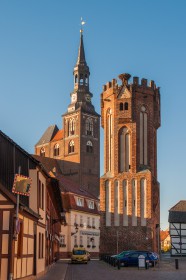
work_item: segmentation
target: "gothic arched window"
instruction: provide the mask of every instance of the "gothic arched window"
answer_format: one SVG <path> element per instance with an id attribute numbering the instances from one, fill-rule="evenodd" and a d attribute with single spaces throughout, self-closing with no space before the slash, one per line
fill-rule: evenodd
<path id="1" fill-rule="evenodd" d="M 119 201 L 120 203 L 119 190 L 119 181 L 117 180 L 115 180 L 114 185 L 114 224 L 115 226 L 119 226 L 119 217 L 120 209 L 120 205 Z"/>
<path id="2" fill-rule="evenodd" d="M 87 118 L 89 119 L 86 119 L 86 127 L 85 125 L 86 129 L 86 135 L 90 135 L 93 136 L 93 120 L 91 118 Z"/>
<path id="3" fill-rule="evenodd" d="M 145 106 L 143 106 L 141 107 L 140 116 L 140 164 L 146 165 L 148 164 L 147 153 L 147 121 L 147 112 Z"/>
<path id="4" fill-rule="evenodd" d="M 93 153 L 93 145 L 91 141 L 88 141 L 86 145 L 86 151 L 89 153 Z"/>
<path id="5" fill-rule="evenodd" d="M 142 178 L 140 181 L 140 198 L 141 206 L 140 204 L 141 210 L 140 208 L 141 216 L 141 226 L 146 226 L 147 211 L 146 207 L 147 209 L 147 194 L 146 179 Z"/>
<path id="6" fill-rule="evenodd" d="M 124 110 L 128 110 L 128 102 L 125 102 L 124 105 Z"/>
<path id="7" fill-rule="evenodd" d="M 107 111 L 106 116 L 107 120 L 106 118 L 106 141 L 108 149 L 107 152 L 106 169 L 107 171 L 111 171 L 112 155 L 112 112 L 110 108 Z"/>
<path id="8" fill-rule="evenodd" d="M 55 144 L 54 149 L 54 156 L 59 156 L 59 144 L 57 144 L 59 143 Z"/>
<path id="9" fill-rule="evenodd" d="M 68 153 L 73 153 L 74 152 L 75 144 L 74 146 L 74 141 L 73 140 L 69 142 L 68 151 Z"/>
<path id="10" fill-rule="evenodd" d="M 127 128 L 125 127 L 124 127 L 120 129 L 119 134 L 119 168 L 119 172 L 128 172 L 130 168 L 130 135 Z"/>
<path id="11" fill-rule="evenodd" d="M 79 84 L 82 85 L 83 85 L 83 74 L 81 73 L 80 75 Z"/>
<path id="12" fill-rule="evenodd" d="M 70 136 L 75 134 L 75 120 L 74 119 L 70 119 L 68 125 L 69 125 L 68 130 L 68 135 Z"/>
<path id="13" fill-rule="evenodd" d="M 122 101 L 119 105 L 120 111 L 123 111 L 123 104 Z"/>
<path id="14" fill-rule="evenodd" d="M 40 155 L 44 157 L 45 155 L 45 148 L 43 146 L 40 151 Z"/>

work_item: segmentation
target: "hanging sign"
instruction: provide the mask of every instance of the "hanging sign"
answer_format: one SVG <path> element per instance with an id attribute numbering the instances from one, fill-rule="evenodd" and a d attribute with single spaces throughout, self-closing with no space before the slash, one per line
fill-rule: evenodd
<path id="1" fill-rule="evenodd" d="M 12 190 L 12 192 L 17 194 L 22 195 L 28 196 L 30 195 L 30 191 L 32 179 L 28 177 L 22 175 L 16 174 L 14 178 L 14 182 Z"/>

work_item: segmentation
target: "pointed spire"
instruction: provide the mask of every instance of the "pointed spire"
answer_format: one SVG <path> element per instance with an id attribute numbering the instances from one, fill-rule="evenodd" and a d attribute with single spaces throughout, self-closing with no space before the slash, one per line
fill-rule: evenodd
<path id="1" fill-rule="evenodd" d="M 84 45 L 83 40 L 83 31 L 81 28 L 80 33 L 80 42 L 78 54 L 78 57 L 76 65 L 83 64 L 83 65 L 87 65 L 85 57 Z"/>

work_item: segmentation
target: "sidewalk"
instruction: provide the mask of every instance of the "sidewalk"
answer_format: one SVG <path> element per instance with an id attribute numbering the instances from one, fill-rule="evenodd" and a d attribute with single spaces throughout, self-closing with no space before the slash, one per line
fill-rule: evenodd
<path id="1" fill-rule="evenodd" d="M 68 263 L 69 261 L 60 260 L 58 261 L 51 266 L 47 273 L 43 276 L 38 279 L 41 280 L 49 280 L 53 279 L 60 280 L 64 280 L 65 278 L 66 273 L 68 265 Z"/>

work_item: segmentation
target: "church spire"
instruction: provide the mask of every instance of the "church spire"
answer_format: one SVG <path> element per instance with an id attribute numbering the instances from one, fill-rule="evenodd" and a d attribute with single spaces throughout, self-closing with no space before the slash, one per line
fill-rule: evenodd
<path id="1" fill-rule="evenodd" d="M 78 57 L 76 65 L 81 64 L 87 65 L 85 57 L 84 45 L 83 40 L 83 31 L 81 28 L 80 33 L 80 43 L 79 48 Z"/>

